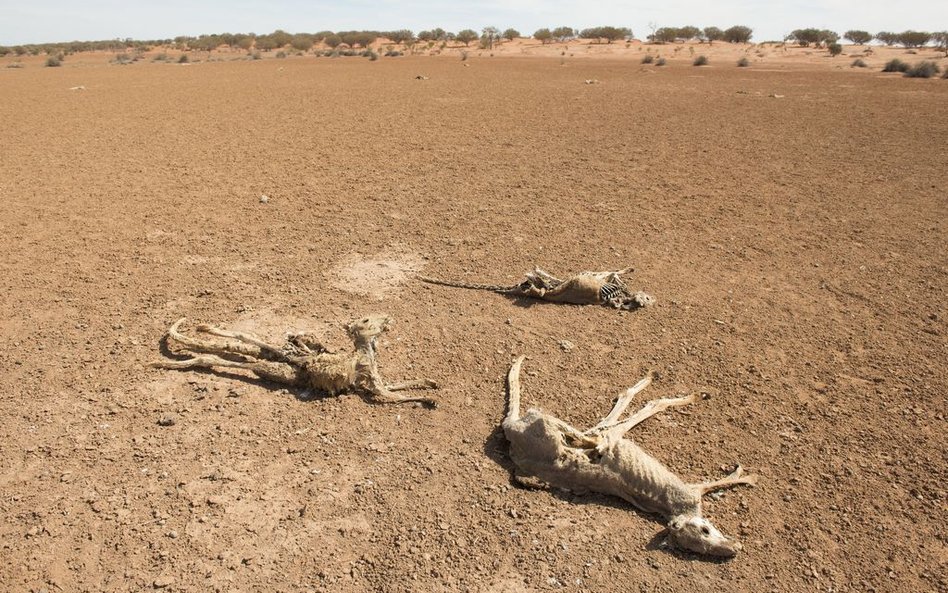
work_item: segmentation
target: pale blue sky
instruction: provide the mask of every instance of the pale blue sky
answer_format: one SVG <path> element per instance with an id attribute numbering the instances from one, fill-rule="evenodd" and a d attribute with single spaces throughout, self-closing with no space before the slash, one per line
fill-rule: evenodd
<path id="1" fill-rule="evenodd" d="M 158 39 L 206 33 L 239 32 L 267 33 L 279 28 L 292 32 L 355 29 L 388 30 L 406 28 L 416 31 L 437 27 L 456 32 L 462 28 L 514 27 L 527 36 L 540 27 L 570 26 L 579 28 L 602 25 L 629 26 L 639 39 L 650 33 L 650 22 L 658 26 L 727 26 L 742 24 L 754 28 L 754 41 L 777 40 L 793 29 L 806 27 L 829 28 L 841 33 L 848 29 L 903 31 L 907 29 L 928 30 L 948 30 L 948 0 L 910 0 L 903 2 L 876 0 L 798 0 L 787 2 L 760 0 L 721 0 L 714 2 L 691 0 L 665 0 L 660 2 L 535 0 L 500 0 L 457 2 L 422 0 L 350 0 L 346 1 L 300 0 L 211 0 L 203 1 L 166 0 L 148 3 L 131 0 L 54 0 L 44 1 L 0 0 L 0 45 L 121 38 Z"/>

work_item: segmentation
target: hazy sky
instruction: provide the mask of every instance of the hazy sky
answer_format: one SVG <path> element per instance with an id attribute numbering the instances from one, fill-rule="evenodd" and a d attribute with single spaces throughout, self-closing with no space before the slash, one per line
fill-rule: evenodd
<path id="1" fill-rule="evenodd" d="M 754 41 L 779 40 L 793 29 L 806 27 L 829 28 L 842 34 L 846 29 L 862 29 L 870 31 L 941 30 L 948 28 L 948 0 L 910 0 L 894 3 L 889 0 L 794 0 L 785 2 L 761 0 L 669 0 L 657 2 L 552 0 L 498 0 L 457 2 L 424 0 L 228 0 L 136 2 L 132 0 L 52 0 L 44 1 L 0 0 L 0 45 L 121 38 L 160 39 L 205 33 L 242 32 L 267 33 L 279 28 L 292 32 L 355 29 L 390 30 L 404 28 L 419 30 L 440 27 L 453 32 L 466 28 L 478 30 L 486 26 L 514 27 L 527 36 L 540 27 L 569 26 L 579 28 L 601 25 L 628 26 L 639 39 L 650 33 L 650 26 L 727 26 L 742 24 L 754 28 Z"/>

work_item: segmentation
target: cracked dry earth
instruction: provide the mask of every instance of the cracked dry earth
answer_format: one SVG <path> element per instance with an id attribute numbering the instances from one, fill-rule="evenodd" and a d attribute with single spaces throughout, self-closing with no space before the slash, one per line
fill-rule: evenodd
<path id="1" fill-rule="evenodd" d="M 5 246 L 0 268 L 0 589 L 4 591 L 682 591 L 946 591 L 946 354 L 948 82 L 801 66 L 767 70 L 671 65 L 660 71 L 607 59 L 484 59 L 443 58 L 271 60 L 117 67 L 75 57 L 60 68 L 0 69 L 0 226 Z M 660 374 L 648 398 L 704 389 L 711 399 L 652 419 L 631 434 L 645 448 L 688 480 L 711 479 L 739 461 L 762 482 L 706 500 L 706 515 L 746 547 L 732 562 L 714 562 L 662 548 L 658 519 L 605 496 L 515 487 L 501 432 L 507 365 L 525 352 L 524 400 L 576 425 L 590 425 L 649 368 Z M 440 382 L 440 408 L 371 405 L 357 394 L 315 399 L 240 375 L 152 370 L 162 334 L 177 317 L 260 333 L 276 341 L 289 331 L 312 330 L 336 347 L 348 347 L 341 323 L 371 310 L 390 313 L 397 322 L 380 343 L 380 368 L 389 380 L 428 376 Z M 516 280 L 534 264 L 556 272 L 636 266 L 629 287 L 655 295 L 658 304 L 639 313 L 529 302 L 414 282 L 411 274 L 495 283 Z"/>

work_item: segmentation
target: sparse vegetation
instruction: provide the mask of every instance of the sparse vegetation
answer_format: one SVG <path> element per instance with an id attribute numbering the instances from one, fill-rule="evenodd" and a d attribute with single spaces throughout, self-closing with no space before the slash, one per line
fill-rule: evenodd
<path id="1" fill-rule="evenodd" d="M 63 59 L 61 55 L 51 55 L 46 58 L 45 65 L 47 67 L 61 67 Z"/>
<path id="2" fill-rule="evenodd" d="M 403 55 L 404 54 L 400 51 L 394 50 L 393 49 L 385 52 L 384 56 L 387 57 L 398 57 Z"/>
<path id="3" fill-rule="evenodd" d="M 189 56 L 186 54 L 181 54 L 178 59 L 177 62 L 180 64 L 184 64 L 189 63 Z"/>
<path id="4" fill-rule="evenodd" d="M 948 31 L 940 31 L 932 34 L 932 41 L 934 41 L 939 49 L 945 52 L 945 57 L 948 57 Z"/>
<path id="5" fill-rule="evenodd" d="M 281 50 L 274 56 L 279 59 L 284 59 L 287 57 L 287 53 L 285 51 Z"/>
<path id="6" fill-rule="evenodd" d="M 521 36 L 520 32 L 518 30 L 511 28 L 507 28 L 502 34 L 503 38 L 509 41 L 512 41 L 517 38 Z"/>
<path id="7" fill-rule="evenodd" d="M 458 42 L 463 43 L 466 47 L 469 46 L 471 42 L 477 40 L 480 36 L 473 30 L 469 29 L 465 29 L 458 32 L 455 38 Z"/>
<path id="8" fill-rule="evenodd" d="M 666 60 L 664 57 L 660 57 L 656 60 L 655 65 L 658 66 L 663 66 L 666 64 Z"/>
<path id="9" fill-rule="evenodd" d="M 547 28 L 540 28 L 533 34 L 533 38 L 539 41 L 543 44 L 546 44 L 552 41 L 553 37 L 552 32 Z"/>
<path id="10" fill-rule="evenodd" d="M 13 68 L 15 69 L 22 68 L 25 66 L 20 62 L 12 62 L 5 67 L 9 68 Z"/>
<path id="11" fill-rule="evenodd" d="M 743 57 L 738 60 L 737 65 L 739 67 L 749 67 L 750 63 L 749 59 L 747 57 Z"/>
<path id="12" fill-rule="evenodd" d="M 564 26 L 554 28 L 551 33 L 553 38 L 554 39 L 559 42 L 564 42 L 568 40 L 576 38 L 577 32 L 573 28 Z"/>
<path id="13" fill-rule="evenodd" d="M 700 55 L 695 58 L 693 62 L 693 66 L 704 66 L 709 64 L 709 60 L 705 55 Z"/>
<path id="14" fill-rule="evenodd" d="M 887 46 L 892 46 L 898 43 L 898 34 L 890 32 L 882 31 L 883 32 L 878 32 L 875 36 L 876 39 L 882 43 Z"/>
<path id="15" fill-rule="evenodd" d="M 931 41 L 932 37 L 931 33 L 908 30 L 897 35 L 898 42 L 906 48 L 915 48 L 924 46 Z"/>
<path id="16" fill-rule="evenodd" d="M 842 52 L 842 46 L 838 43 L 831 43 L 827 46 L 828 52 L 829 50 L 830 55 L 834 57 L 840 55 Z"/>
<path id="17" fill-rule="evenodd" d="M 859 45 L 863 45 L 871 41 L 873 37 L 869 32 L 861 30 L 849 30 L 844 33 L 844 38 L 851 41 L 853 43 Z"/>
<path id="18" fill-rule="evenodd" d="M 856 67 L 860 68 L 864 68 L 868 67 L 868 66 L 865 61 L 860 58 L 857 58 L 851 63 L 851 67 L 856 68 Z"/>
<path id="19" fill-rule="evenodd" d="M 748 43 L 752 37 L 754 31 L 750 28 L 745 26 L 733 26 L 723 31 L 723 40 L 732 43 Z"/>
<path id="20" fill-rule="evenodd" d="M 163 53 L 156 54 L 152 59 L 153 62 L 165 62 L 169 60 L 169 57 L 167 53 L 161 52 Z"/>
<path id="21" fill-rule="evenodd" d="M 130 64 L 134 61 L 132 56 L 126 53 L 118 53 L 113 56 L 112 63 L 120 65 L 126 65 Z"/>
<path id="22" fill-rule="evenodd" d="M 708 41 L 709 45 L 713 45 L 713 42 L 716 41 L 722 40 L 724 36 L 724 31 L 717 27 L 704 27 L 703 34 L 703 38 Z"/>
<path id="23" fill-rule="evenodd" d="M 257 51 L 255 51 L 248 54 L 252 61 L 253 60 L 261 60 L 262 58 L 261 52 Z"/>
<path id="24" fill-rule="evenodd" d="M 903 76 L 913 78 L 931 78 L 937 75 L 941 71 L 939 66 L 934 62 L 925 60 L 919 63 L 905 71 Z"/>
<path id="25" fill-rule="evenodd" d="M 646 54 L 642 59 L 641 63 L 644 64 L 652 64 L 654 61 L 655 57 L 651 54 Z"/>
<path id="26" fill-rule="evenodd" d="M 590 39 L 598 41 L 604 39 L 610 44 L 617 40 L 632 36 L 632 31 L 628 28 L 624 28 L 609 26 L 603 26 L 584 29 L 579 32 L 579 37 L 585 39 Z"/>
<path id="27" fill-rule="evenodd" d="M 823 46 L 828 46 L 835 43 L 839 40 L 839 36 L 836 32 L 826 29 L 806 28 L 792 31 L 785 40 L 794 42 L 802 47 L 806 47 L 810 45 Z"/>
<path id="28" fill-rule="evenodd" d="M 376 52 L 370 49 L 369 49 L 364 52 L 363 51 L 363 55 L 369 59 L 369 61 L 377 61 L 379 58 L 379 54 Z"/>
<path id="29" fill-rule="evenodd" d="M 910 65 L 897 58 L 894 58 L 885 64 L 882 71 L 885 72 L 906 72 L 910 69 Z"/>

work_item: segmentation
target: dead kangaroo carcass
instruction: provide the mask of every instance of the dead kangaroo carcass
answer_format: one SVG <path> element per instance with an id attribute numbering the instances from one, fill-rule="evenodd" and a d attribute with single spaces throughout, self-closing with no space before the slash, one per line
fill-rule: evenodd
<path id="1" fill-rule="evenodd" d="M 503 429 L 510 444 L 510 452 L 518 477 L 535 477 L 555 487 L 581 491 L 593 491 L 620 497 L 644 511 L 661 515 L 667 519 L 668 542 L 678 548 L 717 557 L 734 557 L 742 548 L 740 543 L 723 535 L 702 514 L 702 496 L 712 491 L 741 484 L 756 484 L 756 475 L 745 475 L 741 467 L 721 480 L 698 483 L 686 483 L 632 441 L 624 438 L 625 433 L 648 418 L 667 408 L 689 404 L 700 398 L 697 394 L 685 397 L 660 399 L 649 402 L 643 409 L 623 420 L 619 420 L 635 395 L 650 385 L 651 377 L 645 378 L 621 395 L 610 413 L 591 429 L 581 431 L 554 417 L 532 408 L 521 417 L 519 373 L 524 357 L 520 356 L 512 365 L 508 375 L 509 393 L 508 412 L 503 422 Z"/>

